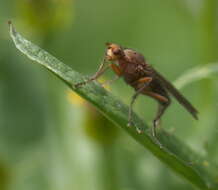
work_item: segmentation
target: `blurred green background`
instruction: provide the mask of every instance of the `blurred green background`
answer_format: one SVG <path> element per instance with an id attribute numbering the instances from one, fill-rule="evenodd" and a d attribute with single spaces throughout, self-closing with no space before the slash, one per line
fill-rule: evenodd
<path id="1" fill-rule="evenodd" d="M 216 64 L 218 55 L 217 36 L 217 14 L 218 2 L 214 0 L 141 0 L 136 1 L 126 0 L 91 0 L 17 0 L 5 1 L 1 0 L 0 5 L 0 116 L 0 190 L 7 190 L 103 190 L 181 189 L 195 189 L 190 183 L 176 175 L 162 163 L 127 135 L 104 118 L 91 106 L 74 94 L 59 80 L 46 70 L 34 64 L 17 50 L 9 37 L 7 21 L 12 20 L 18 31 L 28 39 L 37 44 L 74 69 L 89 76 L 95 72 L 102 58 L 106 42 L 112 42 L 136 49 L 145 55 L 148 61 L 167 78 L 172 81 L 176 80 L 178 76 L 194 67 L 211 63 Z M 218 130 L 217 125 L 217 102 L 218 88 L 216 75 L 212 75 L 207 79 L 192 83 L 181 90 L 198 109 L 200 113 L 197 123 L 175 100 L 162 120 L 162 127 L 175 135 L 194 149 L 211 160 L 217 163 Z M 142 95 L 135 105 L 134 110 L 150 125 L 156 110 L 156 102 Z M 125 103 L 129 104 L 133 90 L 120 80 L 110 86 L 112 93 L 121 98 Z M 108 71 L 103 80 L 109 79 L 115 75 Z"/>

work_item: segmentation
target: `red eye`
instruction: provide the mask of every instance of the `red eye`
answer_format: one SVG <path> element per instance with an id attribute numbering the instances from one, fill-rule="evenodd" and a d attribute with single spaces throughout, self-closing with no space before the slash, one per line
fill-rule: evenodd
<path id="1" fill-rule="evenodd" d="M 121 50 L 120 49 L 117 49 L 113 50 L 113 52 L 115 55 L 119 55 L 121 52 Z"/>

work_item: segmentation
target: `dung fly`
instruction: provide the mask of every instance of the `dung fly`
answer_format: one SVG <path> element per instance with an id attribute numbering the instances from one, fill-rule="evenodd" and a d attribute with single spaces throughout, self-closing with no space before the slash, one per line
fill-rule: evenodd
<path id="1" fill-rule="evenodd" d="M 129 109 L 128 120 L 128 126 L 132 126 L 132 108 L 135 101 L 137 97 L 141 94 L 149 96 L 154 99 L 158 102 L 158 109 L 155 117 L 153 121 L 152 135 L 156 138 L 156 129 L 162 116 L 167 108 L 170 104 L 171 100 L 169 94 L 175 97 L 178 102 L 196 119 L 198 119 L 197 114 L 198 112 L 188 100 L 167 80 L 149 64 L 148 64 L 143 55 L 138 52 L 128 48 L 124 48 L 119 45 L 112 43 L 106 43 L 107 48 L 105 54 L 103 61 L 98 70 L 95 74 L 86 81 L 76 84 L 76 87 L 79 87 L 98 78 L 110 67 L 117 75 L 116 79 L 123 76 L 124 81 L 135 89 L 135 93 L 132 97 Z M 106 64 L 107 60 L 111 62 L 110 64 Z"/>

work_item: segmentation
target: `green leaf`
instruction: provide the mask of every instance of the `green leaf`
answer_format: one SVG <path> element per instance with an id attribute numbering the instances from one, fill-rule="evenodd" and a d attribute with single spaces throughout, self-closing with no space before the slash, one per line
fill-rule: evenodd
<path id="1" fill-rule="evenodd" d="M 195 67 L 189 70 L 180 76 L 174 83 L 177 88 L 180 89 L 189 84 L 193 82 L 201 80 L 207 78 L 211 77 L 212 75 L 213 74 L 218 72 L 218 64 L 216 63 L 212 64 L 209 64 L 201 66 Z"/>
<path id="2" fill-rule="evenodd" d="M 100 86 L 97 82 L 93 82 L 84 86 L 84 87 L 76 89 L 74 85 L 86 79 L 87 78 L 76 72 L 53 56 L 24 38 L 19 33 L 18 34 L 10 23 L 10 34 L 17 48 L 32 60 L 41 65 L 49 70 L 65 82 L 70 88 L 96 107 L 103 115 L 127 132 L 130 135 L 139 143 L 151 152 L 152 152 L 154 156 L 164 163 L 179 175 L 184 177 L 190 182 L 201 189 L 214 189 L 218 188 L 218 180 L 217 167 L 209 161 L 204 159 L 201 155 L 197 154 L 182 142 L 175 138 L 173 135 L 166 132 L 162 129 L 158 134 L 161 143 L 164 147 L 160 147 L 152 137 L 148 127 L 134 112 L 133 116 L 133 120 L 135 127 L 127 127 L 128 117 L 128 106 L 124 105 L 119 99 L 115 97 L 109 92 Z M 139 131 L 143 131 L 143 133 L 139 133 Z"/>

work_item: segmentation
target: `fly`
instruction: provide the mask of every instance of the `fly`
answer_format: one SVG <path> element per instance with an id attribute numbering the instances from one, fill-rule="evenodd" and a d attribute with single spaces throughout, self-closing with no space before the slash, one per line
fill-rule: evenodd
<path id="1" fill-rule="evenodd" d="M 156 139 L 156 128 L 159 123 L 161 118 L 171 102 L 169 94 L 170 95 L 174 96 L 177 101 L 197 120 L 198 118 L 197 116 L 198 112 L 190 102 L 166 79 L 149 64 L 146 61 L 143 55 L 138 52 L 131 49 L 120 47 L 122 46 L 112 43 L 106 43 L 106 52 L 102 63 L 99 67 L 98 71 L 91 77 L 87 81 L 76 84 L 76 87 L 79 87 L 99 78 L 106 70 L 110 68 L 114 71 L 117 76 L 116 79 L 122 77 L 126 83 L 134 88 L 135 92 L 132 97 L 130 104 L 128 118 L 128 126 L 132 126 L 132 115 L 133 105 L 135 101 L 140 94 L 146 95 L 152 98 L 158 102 L 158 109 L 155 117 L 153 121 L 152 134 Z M 106 64 L 107 60 L 111 62 L 110 64 Z"/>

